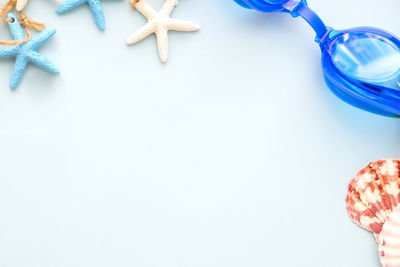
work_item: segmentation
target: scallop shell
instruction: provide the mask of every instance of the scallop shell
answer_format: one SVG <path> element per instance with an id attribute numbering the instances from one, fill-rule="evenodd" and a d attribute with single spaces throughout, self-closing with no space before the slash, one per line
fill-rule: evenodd
<path id="1" fill-rule="evenodd" d="M 361 170 L 350 182 L 346 199 L 347 210 L 352 220 L 361 226 L 377 234 L 381 232 L 384 224 L 392 212 L 400 202 L 400 159 L 391 159 L 389 160 L 380 160 L 369 164 Z"/>
<path id="2" fill-rule="evenodd" d="M 380 259 L 383 267 L 400 267 L 400 206 L 398 206 L 392 213 L 389 217 L 386 222 L 383 226 L 382 230 L 378 238 L 379 243 Z"/>

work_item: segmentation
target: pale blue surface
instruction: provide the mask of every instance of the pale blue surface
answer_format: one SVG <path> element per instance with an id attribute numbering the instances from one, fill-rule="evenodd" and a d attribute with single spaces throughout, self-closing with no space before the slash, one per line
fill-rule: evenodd
<path id="1" fill-rule="evenodd" d="M 43 53 L 63 70 L 60 76 L 51 75 L 35 67 L 27 68 L 23 81 L 15 92 L 8 89 L 8 80 L 13 64 L 13 60 L 0 60 L 0 266 L 21 267 L 380 267 L 377 246 L 372 235 L 350 222 L 345 207 L 346 188 L 351 178 L 367 162 L 382 158 L 400 156 L 400 121 L 359 110 L 343 102 L 330 92 L 321 75 L 321 50 L 314 42 L 315 33 L 304 21 L 279 14 L 262 14 L 243 9 L 231 0 L 181 0 L 172 17 L 200 23 L 201 31 L 192 34 L 169 32 L 169 62 L 163 65 L 159 59 L 156 40 L 153 35 L 132 47 L 126 47 L 125 39 L 147 22 L 127 1 L 101 1 L 108 17 L 106 33 L 96 29 L 86 6 L 79 7 L 66 18 L 55 14 L 58 2 L 31 0 L 26 9 L 27 14 L 57 29 L 57 36 L 43 47 Z M 400 0 L 337 0 L 333 2 L 309 0 L 315 11 L 339 29 L 371 24 L 400 34 Z M 158 11 L 164 0 L 147 0 Z"/>
<path id="2" fill-rule="evenodd" d="M 94 18 L 97 25 L 101 30 L 105 30 L 106 25 L 105 22 L 105 18 L 102 6 L 100 2 L 100 0 L 66 0 L 59 6 L 57 10 L 57 14 L 63 14 L 68 12 L 87 2 L 92 12 Z"/>
<path id="3" fill-rule="evenodd" d="M 20 82 L 28 62 L 32 62 L 43 69 L 51 73 L 55 74 L 59 74 L 58 68 L 46 58 L 36 52 L 36 49 L 43 44 L 53 36 L 56 32 L 56 30 L 45 30 L 25 43 L 19 45 L 11 46 L 0 46 L 0 58 L 15 58 L 15 63 L 10 82 L 10 88 L 15 89 Z M 22 40 L 25 38 L 25 34 L 20 25 L 16 17 L 12 13 L 8 13 L 7 18 L 11 18 L 15 21 L 8 23 L 9 28 L 14 40 Z"/>

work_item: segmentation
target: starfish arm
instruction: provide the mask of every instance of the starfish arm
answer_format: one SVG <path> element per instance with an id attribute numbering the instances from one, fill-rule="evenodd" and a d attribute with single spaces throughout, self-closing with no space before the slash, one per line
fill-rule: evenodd
<path id="1" fill-rule="evenodd" d="M 169 30 L 182 31 L 196 31 L 200 29 L 200 27 L 198 24 L 178 19 L 169 19 L 167 26 Z"/>
<path id="2" fill-rule="evenodd" d="M 151 20 L 157 16 L 157 12 L 144 0 L 141 0 L 135 4 L 135 8 L 144 16 L 145 16 L 147 20 Z"/>
<path id="3" fill-rule="evenodd" d="M 168 31 L 165 29 L 161 29 L 157 31 L 156 30 L 157 40 L 158 50 L 160 58 L 163 63 L 167 63 L 166 62 L 168 58 Z"/>
<path id="4" fill-rule="evenodd" d="M 166 0 L 166 1 L 163 6 L 161 10 L 159 11 L 162 13 L 167 16 L 169 16 L 171 14 L 175 7 L 176 6 L 178 5 L 178 0 Z"/>
<path id="5" fill-rule="evenodd" d="M 156 24 L 152 22 L 149 22 L 144 26 L 133 34 L 127 39 L 127 44 L 129 45 L 134 44 L 144 39 L 151 34 L 155 32 L 156 26 Z"/>
<path id="6" fill-rule="evenodd" d="M 18 11 L 22 11 L 25 7 L 28 2 L 28 0 L 17 0 L 16 6 L 16 10 Z"/>
<path id="7" fill-rule="evenodd" d="M 10 82 L 10 89 L 15 90 L 18 85 L 22 77 L 26 67 L 27 61 L 25 57 L 26 56 L 20 55 L 16 57 L 15 65 L 13 70 Z"/>
<path id="8" fill-rule="evenodd" d="M 13 46 L 9 47 L 0 47 L 0 58 L 8 58 L 15 57 L 17 55 L 18 47 L 19 46 Z"/>
<path id="9" fill-rule="evenodd" d="M 86 0 L 67 0 L 61 4 L 56 11 L 57 14 L 63 14 L 68 12 L 76 8 L 86 2 L 88 1 Z"/>
<path id="10" fill-rule="evenodd" d="M 26 44 L 26 47 L 31 49 L 34 50 L 43 44 L 51 38 L 56 32 L 55 28 L 50 30 L 47 30 L 42 32 L 29 40 Z"/>
<path id="11" fill-rule="evenodd" d="M 12 21 L 8 22 L 8 26 L 10 30 L 11 34 L 15 41 L 16 40 L 21 40 L 25 39 L 25 35 L 23 30 L 17 18 L 13 13 L 9 13 L 7 16 L 7 18 L 12 19 Z"/>
<path id="12" fill-rule="evenodd" d="M 99 0 L 88 0 L 88 2 L 97 25 L 101 30 L 105 30 L 106 25 L 105 20 L 104 12 L 101 4 Z"/>
<path id="13" fill-rule="evenodd" d="M 29 61 L 30 61 L 50 73 L 57 74 L 61 73 L 60 72 L 56 66 L 46 58 L 36 52 L 31 52 L 29 55 Z"/>

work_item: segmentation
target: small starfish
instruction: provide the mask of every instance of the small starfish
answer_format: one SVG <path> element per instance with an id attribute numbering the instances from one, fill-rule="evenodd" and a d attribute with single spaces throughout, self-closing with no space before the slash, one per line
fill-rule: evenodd
<path id="1" fill-rule="evenodd" d="M 63 14 L 68 12 L 72 10 L 85 3 L 87 3 L 89 6 L 91 10 L 97 25 L 101 30 L 105 30 L 105 18 L 102 6 L 100 2 L 100 0 L 67 0 L 61 4 L 58 8 L 56 12 L 58 13 L 56 14 Z"/>
<path id="2" fill-rule="evenodd" d="M 143 0 L 139 0 L 135 5 L 136 9 L 148 19 L 148 23 L 128 38 L 127 43 L 129 45 L 134 44 L 144 39 L 151 34 L 154 33 L 156 34 L 158 46 L 159 55 L 162 62 L 166 63 L 168 56 L 168 30 L 183 31 L 196 31 L 200 29 L 200 26 L 194 23 L 189 22 L 178 19 L 173 19 L 169 17 L 175 7 L 178 3 L 178 0 L 167 0 L 159 12 L 157 12 L 147 3 Z"/>
<path id="3" fill-rule="evenodd" d="M 22 11 L 24 9 L 28 2 L 28 0 L 17 0 L 16 6 L 16 10 L 18 11 Z"/>
<path id="4" fill-rule="evenodd" d="M 31 62 L 37 65 L 47 71 L 54 74 L 59 74 L 59 71 L 56 66 L 47 59 L 35 51 L 37 48 L 51 38 L 56 32 L 56 30 L 46 30 L 31 39 L 25 43 L 13 46 L 4 47 L 0 47 L 0 58 L 10 58 L 15 57 L 15 65 L 13 70 L 11 79 L 10 84 L 10 89 L 15 89 L 19 83 L 21 79 L 25 69 L 28 62 Z M 9 28 L 14 40 L 23 40 L 25 37 L 24 33 L 15 15 L 10 12 L 6 17 L 12 19 L 12 21 L 8 23 Z"/>

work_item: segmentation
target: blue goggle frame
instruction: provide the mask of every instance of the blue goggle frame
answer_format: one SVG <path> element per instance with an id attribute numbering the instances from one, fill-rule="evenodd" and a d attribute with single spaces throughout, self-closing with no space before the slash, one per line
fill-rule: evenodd
<path id="1" fill-rule="evenodd" d="M 381 115 L 400 118 L 400 40 L 391 33 L 373 27 L 362 27 L 339 31 L 327 27 L 317 14 L 308 7 L 306 0 L 234 0 L 239 4 L 244 7 L 264 12 L 286 12 L 295 17 L 299 16 L 305 19 L 316 32 L 316 41 L 320 46 L 322 53 L 322 63 L 326 82 L 330 88 L 339 98 L 356 107 Z"/>

